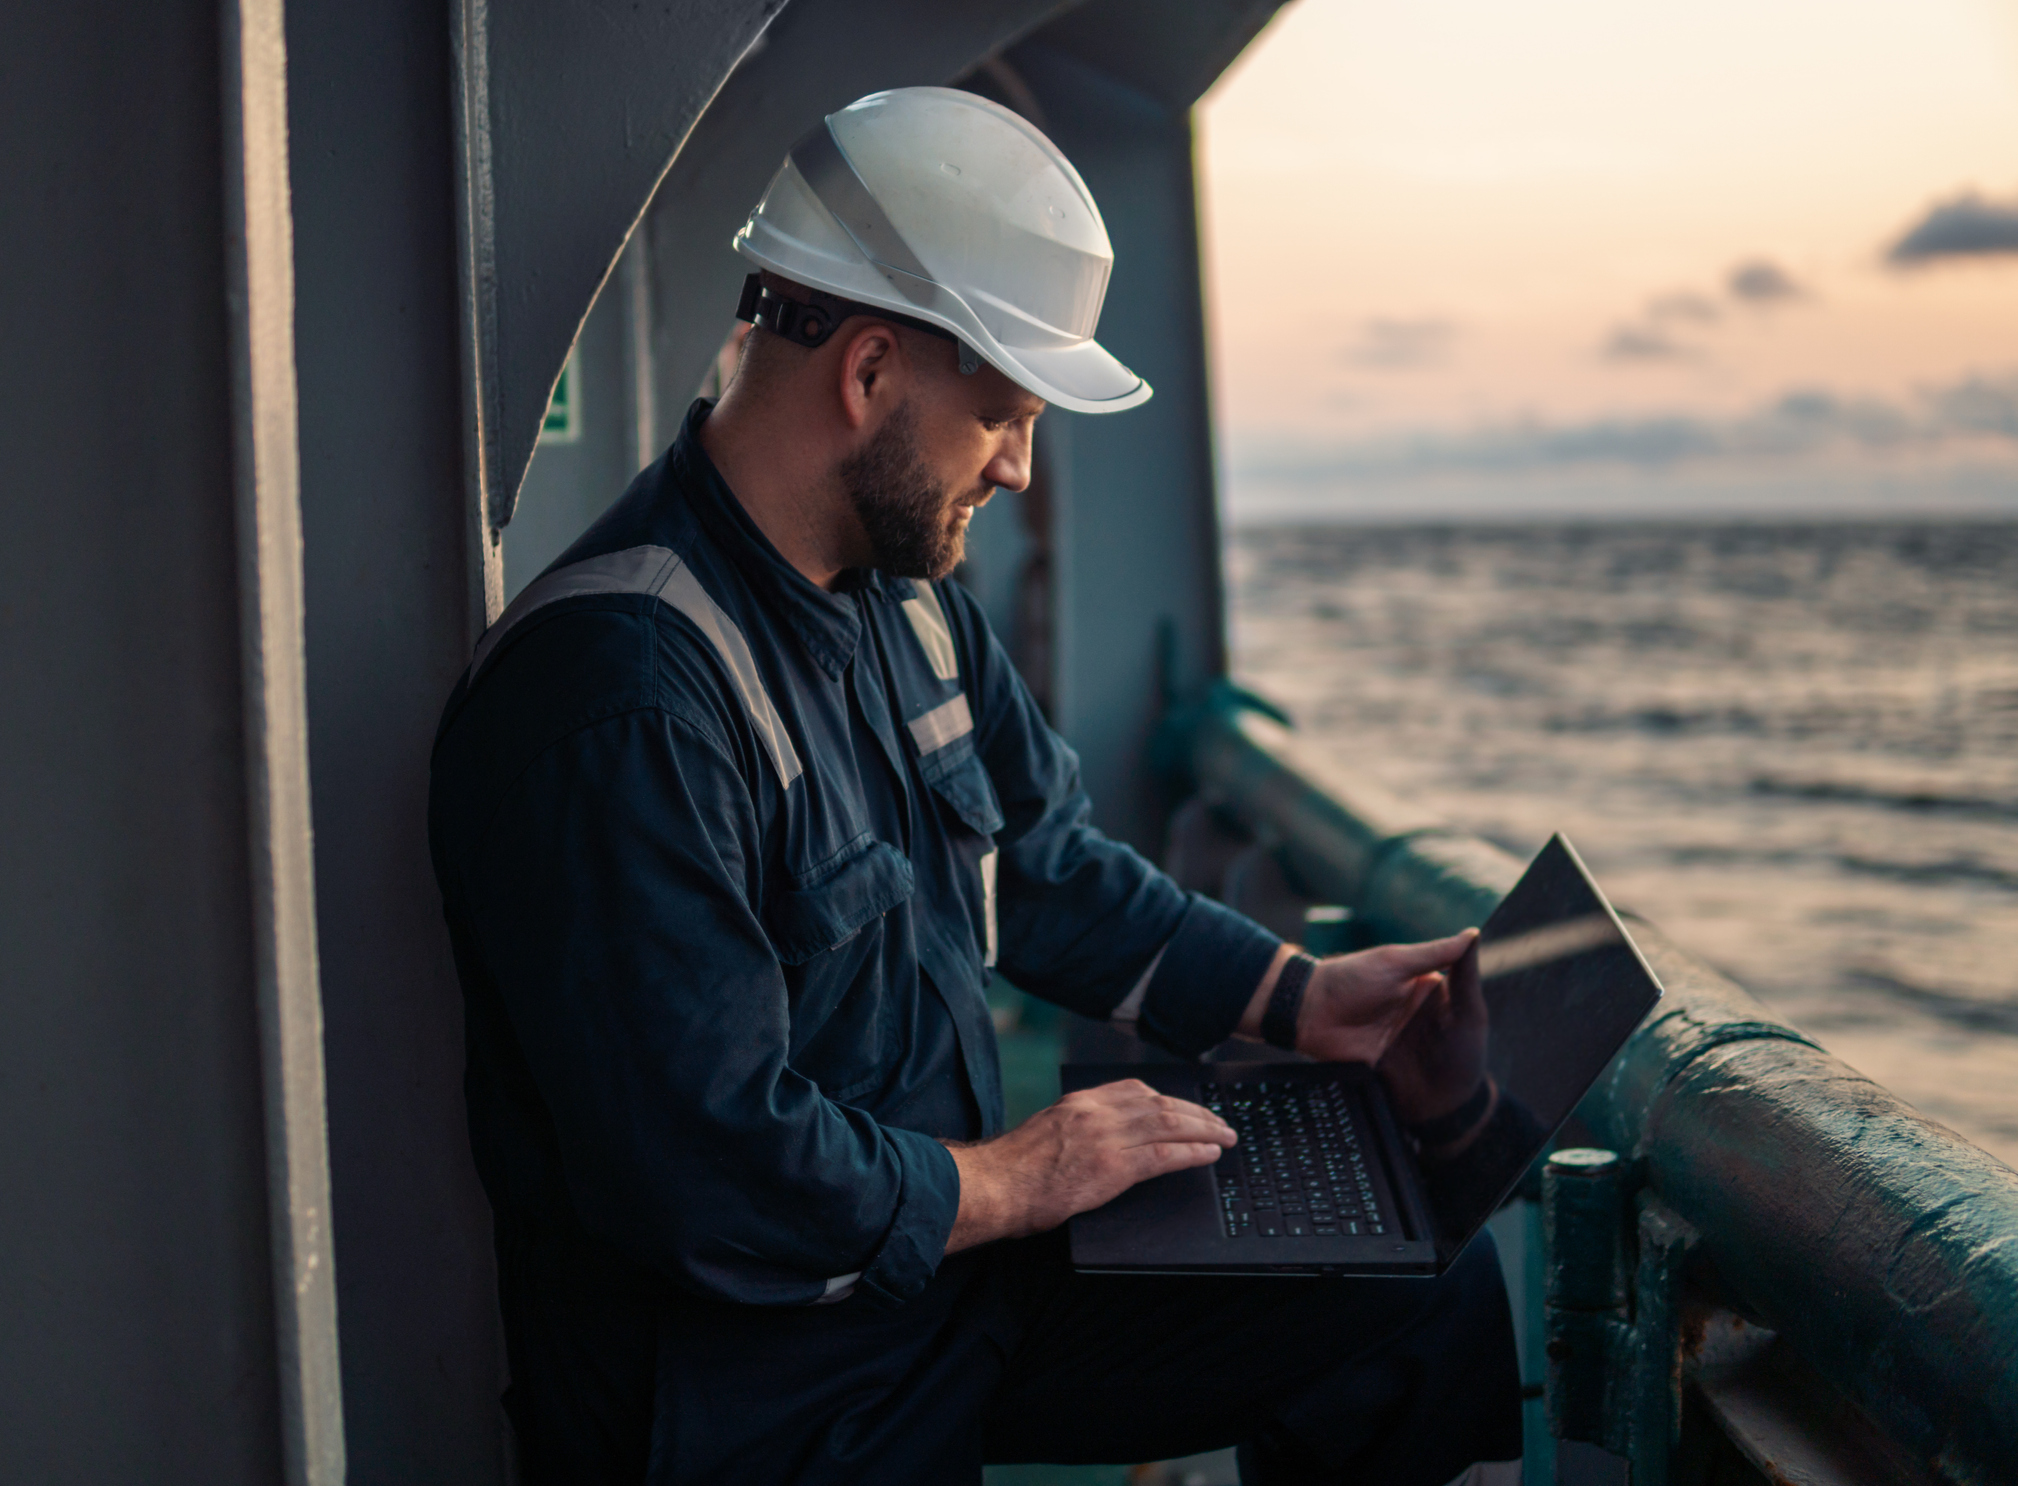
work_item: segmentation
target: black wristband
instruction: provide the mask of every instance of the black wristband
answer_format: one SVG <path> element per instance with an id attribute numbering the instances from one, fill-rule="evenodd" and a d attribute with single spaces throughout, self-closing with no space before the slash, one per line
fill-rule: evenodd
<path id="1" fill-rule="evenodd" d="M 1422 1146 L 1432 1148 L 1450 1144 L 1469 1132 L 1487 1112 L 1494 1091 L 1490 1076 L 1482 1078 L 1473 1093 L 1457 1108 L 1441 1116 L 1405 1126 L 1409 1133 Z"/>
<path id="2" fill-rule="evenodd" d="M 1289 1051 L 1295 1051 L 1300 1010 L 1306 988 L 1318 963 L 1311 955 L 1298 951 L 1282 966 L 1262 1018 L 1260 1029 L 1262 1039 L 1271 1045 Z"/>

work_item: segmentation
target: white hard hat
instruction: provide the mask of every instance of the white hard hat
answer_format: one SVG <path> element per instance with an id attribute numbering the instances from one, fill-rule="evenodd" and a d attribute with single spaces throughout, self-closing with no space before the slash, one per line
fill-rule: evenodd
<path id="1" fill-rule="evenodd" d="M 1092 340 L 1114 258 L 1099 211 L 1082 179 L 1053 143 L 1020 116 L 972 93 L 937 87 L 914 87 L 872 94 L 827 117 L 795 145 L 732 246 L 753 264 L 820 293 L 808 315 L 760 290 L 753 275 L 740 313 L 776 329 L 757 304 L 771 305 L 804 344 L 820 344 L 847 313 L 882 313 L 953 338 L 1046 402 L 1077 412 L 1106 413 L 1133 407 L 1149 399 L 1151 387 Z M 975 356 L 963 350 L 962 370 L 977 369 Z"/>

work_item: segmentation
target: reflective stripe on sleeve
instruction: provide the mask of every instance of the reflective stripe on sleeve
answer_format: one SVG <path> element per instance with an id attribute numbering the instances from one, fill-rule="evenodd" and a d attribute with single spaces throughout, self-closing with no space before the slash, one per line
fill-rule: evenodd
<path id="1" fill-rule="evenodd" d="M 679 560 L 668 548 L 643 546 L 588 560 L 545 575 L 523 590 L 478 641 L 470 667 L 472 683 L 504 637 L 529 615 L 545 605 L 569 598 L 606 593 L 656 593 L 667 573 Z"/>
<path id="2" fill-rule="evenodd" d="M 921 580 L 914 583 L 915 597 L 903 602 L 902 607 L 924 651 L 935 677 L 943 682 L 958 679 L 957 654 L 947 621 L 937 596 L 930 584 Z"/>
<path id="3" fill-rule="evenodd" d="M 1168 947 L 1160 948 L 1131 990 L 1113 1012 L 1110 1019 L 1114 1024 L 1132 1032 L 1137 1022 L 1150 985 Z"/>
<path id="4" fill-rule="evenodd" d="M 775 768 L 782 787 L 789 788 L 803 771 L 796 750 L 768 693 L 743 633 L 705 590 L 686 563 L 668 548 L 645 545 L 585 560 L 541 577 L 522 591 L 478 643 L 469 669 L 472 684 L 506 634 L 536 610 L 563 599 L 606 593 L 649 594 L 679 611 L 697 626 L 709 640 L 737 688 L 751 722 Z"/>
<path id="5" fill-rule="evenodd" d="M 851 1273 L 831 1278 L 826 1281 L 824 1294 L 812 1302 L 813 1306 L 836 1303 L 851 1297 L 863 1271 L 856 1271 Z"/>
<path id="6" fill-rule="evenodd" d="M 675 567 L 656 596 L 676 607 L 707 634 L 737 683 L 754 726 L 772 758 L 782 787 L 788 788 L 803 770 L 793 745 L 763 683 L 746 640 L 738 627 L 704 590 L 690 568 L 683 561 Z"/>
<path id="7" fill-rule="evenodd" d="M 910 722 L 908 726 L 921 755 L 929 754 L 973 731 L 974 725 L 966 695 L 962 693 Z"/>
<path id="8" fill-rule="evenodd" d="M 984 923 L 985 927 L 984 966 L 993 967 L 997 962 L 998 937 L 997 928 L 997 872 L 999 851 L 992 848 L 980 858 L 979 867 L 984 893 Z"/>

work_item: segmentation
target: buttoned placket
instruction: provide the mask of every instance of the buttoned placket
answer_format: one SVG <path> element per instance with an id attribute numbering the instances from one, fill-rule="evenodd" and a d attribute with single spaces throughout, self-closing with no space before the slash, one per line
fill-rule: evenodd
<path id="1" fill-rule="evenodd" d="M 876 740 L 889 770 L 889 783 L 896 797 L 905 839 L 891 844 L 908 855 L 917 828 L 914 801 L 920 783 L 892 727 L 890 696 L 894 694 L 879 631 L 867 609 L 872 600 L 866 593 L 856 593 L 854 600 L 860 620 L 860 637 L 844 679 L 853 702 Z"/>
<path id="2" fill-rule="evenodd" d="M 985 1135 L 998 1134 L 1002 1121 L 1002 1099 L 997 1046 L 984 995 L 973 996 L 973 1004 L 962 1005 L 966 980 L 941 984 L 952 977 L 933 973 L 929 961 L 945 951 L 946 937 L 940 925 L 919 919 L 917 900 L 913 902 L 914 932 L 918 937 L 919 967 L 952 1020 L 969 1086 Z M 937 812 L 934 794 L 916 755 L 893 730 L 894 709 L 890 699 L 901 695 L 880 616 L 870 607 L 881 600 L 860 594 L 863 638 L 852 671 L 865 689 L 857 695 L 882 747 L 904 783 L 899 791 L 909 831 L 921 828 L 915 812 Z M 903 627 L 896 644 L 913 643 L 908 619 L 893 621 Z M 871 705 L 866 692 L 870 686 L 880 693 Z"/>

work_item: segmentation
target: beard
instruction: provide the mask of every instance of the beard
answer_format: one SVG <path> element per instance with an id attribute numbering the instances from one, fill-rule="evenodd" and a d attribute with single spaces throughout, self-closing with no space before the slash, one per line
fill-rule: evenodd
<path id="1" fill-rule="evenodd" d="M 963 504 L 950 499 L 945 485 L 932 476 L 924 461 L 912 405 L 907 401 L 895 408 L 867 443 L 839 465 L 838 474 L 844 490 L 868 538 L 875 568 L 899 577 L 935 579 L 949 575 L 964 557 L 965 523 L 960 517 Z"/>

